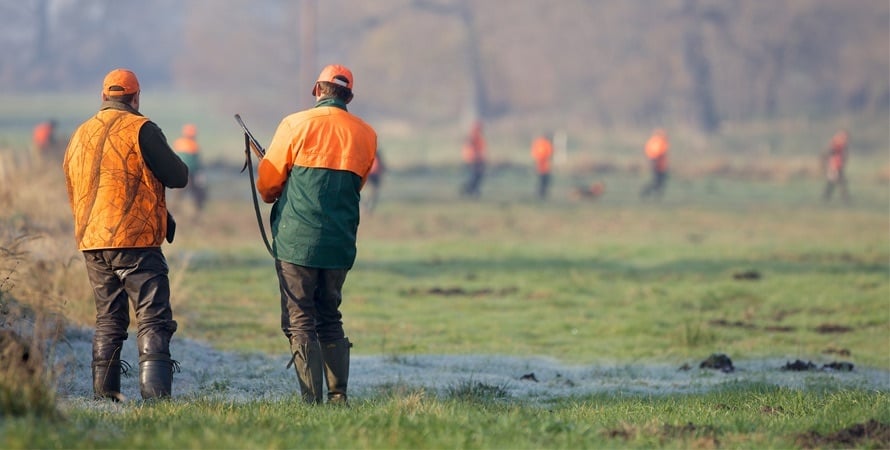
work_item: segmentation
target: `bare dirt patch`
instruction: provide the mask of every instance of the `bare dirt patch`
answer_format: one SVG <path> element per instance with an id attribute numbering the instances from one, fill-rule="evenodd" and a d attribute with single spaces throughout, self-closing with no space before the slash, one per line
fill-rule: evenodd
<path id="1" fill-rule="evenodd" d="M 818 333 L 822 334 L 843 333 L 847 333 L 853 331 L 852 327 L 842 325 L 827 323 L 826 324 L 822 324 L 816 327 L 815 330 Z"/>
<path id="2" fill-rule="evenodd" d="M 824 436 L 816 431 L 807 432 L 797 437 L 796 444 L 804 448 L 849 448 L 867 445 L 873 445 L 877 448 L 890 448 L 890 424 L 872 419 L 864 423 L 855 424 Z"/>
<path id="3" fill-rule="evenodd" d="M 403 291 L 404 295 L 410 296 L 427 295 L 449 297 L 455 296 L 468 297 L 499 296 L 509 295 L 518 292 L 518 288 L 514 287 L 510 287 L 498 289 L 490 288 L 467 289 L 462 287 L 437 287 L 439 286 L 424 289 L 414 288 Z"/>

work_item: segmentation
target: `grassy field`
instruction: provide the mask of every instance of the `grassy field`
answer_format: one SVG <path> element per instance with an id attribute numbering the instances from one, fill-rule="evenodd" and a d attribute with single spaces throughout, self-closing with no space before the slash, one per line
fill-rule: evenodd
<path id="1" fill-rule="evenodd" d="M 461 200 L 457 194 L 462 175 L 457 166 L 397 165 L 385 182 L 380 206 L 361 220 L 358 259 L 345 287 L 343 313 L 355 356 L 476 355 L 544 356 L 577 365 L 640 364 L 696 365 L 711 354 L 724 353 L 739 365 L 766 358 L 855 364 L 856 370 L 881 369 L 887 378 L 878 386 L 848 387 L 825 381 L 799 389 L 748 381 L 697 394 L 635 394 L 622 391 L 559 399 L 544 404 L 498 395 L 498 386 L 456 385 L 443 395 L 397 386 L 381 386 L 377 395 L 353 399 L 351 409 L 309 408 L 291 398 L 242 402 L 188 396 L 157 404 L 104 405 L 62 397 L 59 414 L 5 415 L 0 424 L 1 448 L 548 448 L 701 448 L 890 447 L 890 188 L 876 177 L 889 156 L 879 151 L 858 160 L 851 176 L 852 204 L 821 202 L 821 179 L 808 175 L 749 177 L 678 168 L 662 201 L 642 201 L 637 195 L 648 175 L 628 169 L 582 171 L 570 166 L 557 173 L 552 198 L 544 203 L 533 198 L 534 180 L 524 166 L 505 164 L 493 170 L 478 201 Z M 170 262 L 179 337 L 201 340 L 220 350 L 283 355 L 287 344 L 279 328 L 277 279 L 254 222 L 246 176 L 223 166 L 209 174 L 212 202 L 202 216 L 174 197 L 170 205 L 179 222 L 177 241 L 164 249 Z M 25 167 L 5 173 L 0 189 L 5 249 L 22 236 L 33 236 L 3 260 L 8 295 L 23 301 L 39 294 L 70 322 L 92 325 L 91 299 L 80 259 L 72 245 L 63 188 L 54 170 Z M 595 201 L 573 200 L 569 194 L 576 184 L 604 181 L 607 194 Z M 777 166 L 792 167 L 799 155 L 778 159 Z M 44 190 L 20 189 L 35 184 L 49 187 Z"/>

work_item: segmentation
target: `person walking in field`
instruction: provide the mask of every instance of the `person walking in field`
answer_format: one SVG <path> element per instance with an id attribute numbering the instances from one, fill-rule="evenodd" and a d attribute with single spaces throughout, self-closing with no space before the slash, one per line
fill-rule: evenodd
<path id="1" fill-rule="evenodd" d="M 68 194 L 74 218 L 75 240 L 85 259 L 87 274 L 94 291 L 96 311 L 96 326 L 92 350 L 92 372 L 94 396 L 98 399 L 123 400 L 120 387 L 120 373 L 130 366 L 119 359 L 130 321 L 128 300 L 133 305 L 137 323 L 137 345 L 139 357 L 139 385 L 142 399 L 171 397 L 173 371 L 179 366 L 170 355 L 170 341 L 177 328 L 170 303 L 170 287 L 167 262 L 161 249 L 162 241 L 173 242 L 174 225 L 166 207 L 165 188 L 184 188 L 188 181 L 188 168 L 169 146 L 160 128 L 140 112 L 140 86 L 135 73 L 125 69 L 114 69 L 104 78 L 99 111 L 79 126 L 69 142 L 63 162 Z"/>
<path id="2" fill-rule="evenodd" d="M 531 156 L 535 163 L 535 167 L 538 177 L 538 197 L 543 200 L 547 198 L 551 179 L 551 175 L 553 154 L 553 145 L 551 139 L 547 136 L 543 134 L 533 140 L 531 148 Z"/>
<path id="3" fill-rule="evenodd" d="M 647 141 L 644 147 L 644 153 L 646 157 L 650 162 L 652 174 L 652 180 L 641 191 L 640 196 L 644 198 L 651 195 L 660 198 L 663 196 L 668 173 L 668 164 L 667 159 L 670 146 L 665 129 L 657 128 Z"/>
<path id="4" fill-rule="evenodd" d="M 39 160 L 52 157 L 57 157 L 60 150 L 56 135 L 56 129 L 57 125 L 55 120 L 51 119 L 39 123 L 32 129 L 32 147 L 35 157 Z"/>
<path id="5" fill-rule="evenodd" d="M 197 141 L 197 127 L 193 124 L 185 124 L 182 128 L 180 137 L 174 141 L 172 147 L 177 154 L 188 167 L 189 171 L 189 177 L 188 186 L 185 190 L 185 194 L 190 195 L 194 202 L 197 211 L 202 211 L 206 201 L 207 192 L 204 183 L 204 177 L 200 154 L 200 147 Z"/>
<path id="6" fill-rule="evenodd" d="M 828 149 L 823 153 L 822 158 L 823 173 L 825 174 L 826 182 L 825 188 L 823 194 L 823 200 L 828 201 L 830 200 L 834 191 L 835 187 L 839 187 L 842 198 L 845 202 L 849 202 L 850 199 L 845 172 L 849 151 L 849 131 L 841 129 L 831 139 Z"/>
<path id="7" fill-rule="evenodd" d="M 271 214 L 272 248 L 280 288 L 281 327 L 288 340 L 303 400 L 309 403 L 322 403 L 323 376 L 328 387 L 327 402 L 346 404 L 351 344 L 345 334 L 340 309 L 343 285 L 356 257 L 356 238 L 360 215 L 360 192 L 367 179 L 377 151 L 377 135 L 373 128 L 346 109 L 353 98 L 353 72 L 341 65 L 328 65 L 321 72 L 312 90 L 317 102 L 313 108 L 288 115 L 280 122 L 265 155 L 258 167 L 257 189 L 265 202 L 274 203 Z"/>
<path id="8" fill-rule="evenodd" d="M 481 193 L 481 186 L 485 170 L 485 158 L 486 142 L 483 135 L 482 125 L 481 121 L 476 120 L 473 125 L 470 132 L 465 141 L 462 148 L 462 158 L 464 162 L 467 174 L 467 180 L 463 187 L 461 192 L 463 196 L 478 198 Z"/>

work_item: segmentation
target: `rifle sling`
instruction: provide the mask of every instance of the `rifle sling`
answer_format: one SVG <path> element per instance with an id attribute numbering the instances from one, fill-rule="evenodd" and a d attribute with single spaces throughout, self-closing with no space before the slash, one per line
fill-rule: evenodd
<path id="1" fill-rule="evenodd" d="M 255 212 L 258 225 L 263 241 L 268 252 L 274 259 L 274 254 L 267 236 L 263 222 L 256 190 L 252 162 L 250 147 L 250 140 L 249 136 L 245 131 L 244 135 L 245 139 L 245 166 L 248 170 L 250 185 Z"/>

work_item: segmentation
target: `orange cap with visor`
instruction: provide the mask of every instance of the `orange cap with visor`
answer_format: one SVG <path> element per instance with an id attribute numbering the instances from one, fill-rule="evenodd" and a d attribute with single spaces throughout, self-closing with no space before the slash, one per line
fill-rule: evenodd
<path id="1" fill-rule="evenodd" d="M 130 70 L 118 68 L 113 70 L 106 75 L 103 84 L 103 93 L 107 96 L 119 96 L 133 94 L 139 92 L 140 88 L 136 75 Z"/>
<path id="2" fill-rule="evenodd" d="M 317 96 L 317 82 L 330 82 L 346 88 L 352 90 L 353 86 L 353 76 L 351 71 L 347 68 L 341 65 L 333 64 L 325 67 L 321 72 L 312 90 L 312 95 Z"/>

